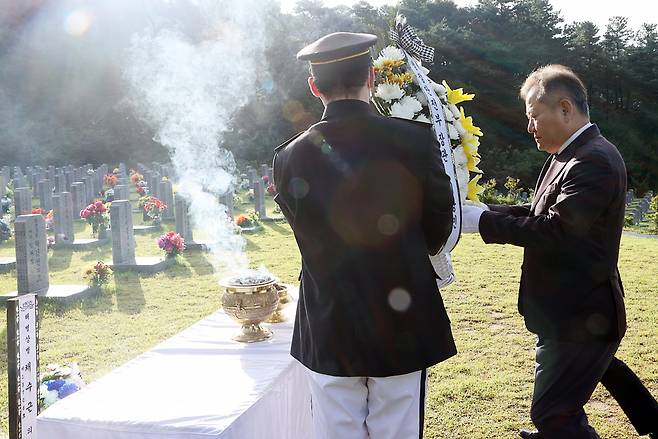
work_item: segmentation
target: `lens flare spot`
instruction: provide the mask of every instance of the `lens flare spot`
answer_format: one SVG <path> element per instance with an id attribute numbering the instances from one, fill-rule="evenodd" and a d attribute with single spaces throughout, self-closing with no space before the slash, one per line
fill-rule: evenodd
<path id="1" fill-rule="evenodd" d="M 302 199 L 308 194 L 309 190 L 309 185 L 307 181 L 301 178 L 295 177 L 290 180 L 289 187 L 289 192 L 292 197 L 296 199 Z"/>
<path id="2" fill-rule="evenodd" d="M 65 31 L 70 35 L 78 37 L 84 35 L 88 31 L 91 26 L 93 21 L 93 17 L 88 12 L 81 10 L 72 11 L 66 18 L 64 25 Z"/>
<path id="3" fill-rule="evenodd" d="M 394 310 L 398 312 L 404 312 L 408 310 L 411 304 L 411 297 L 408 291 L 402 288 L 395 288 L 389 293 L 388 300 L 389 306 Z"/>
<path id="4" fill-rule="evenodd" d="M 400 226 L 399 221 L 395 215 L 389 214 L 385 214 L 380 217 L 377 224 L 379 232 L 387 236 L 391 236 L 395 235 L 398 231 Z"/>
<path id="5" fill-rule="evenodd" d="M 295 100 L 292 100 L 285 103 L 282 109 L 283 115 L 287 120 L 294 123 L 300 121 L 304 116 L 305 110 L 304 112 L 304 107 L 300 102 Z"/>

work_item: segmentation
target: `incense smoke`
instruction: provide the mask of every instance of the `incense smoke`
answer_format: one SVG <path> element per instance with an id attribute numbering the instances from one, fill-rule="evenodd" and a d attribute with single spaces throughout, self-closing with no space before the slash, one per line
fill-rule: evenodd
<path id="1" fill-rule="evenodd" d="M 248 98 L 254 89 L 258 67 L 265 45 L 265 30 L 264 19 L 271 2 L 261 0 L 223 1 L 188 1 L 188 5 L 198 10 L 199 28 L 182 33 L 180 27 L 166 21 L 133 38 L 128 65 L 124 74 L 130 86 L 130 99 L 138 115 L 151 126 L 155 133 L 154 140 L 167 147 L 178 178 L 178 193 L 189 199 L 192 224 L 198 230 L 202 230 L 204 241 L 210 243 L 216 271 L 237 271 L 247 267 L 244 239 L 234 233 L 224 206 L 218 202 L 218 197 L 235 187 L 237 181 L 235 161 L 231 153 L 219 147 L 221 132 L 227 128 L 231 116 Z"/>

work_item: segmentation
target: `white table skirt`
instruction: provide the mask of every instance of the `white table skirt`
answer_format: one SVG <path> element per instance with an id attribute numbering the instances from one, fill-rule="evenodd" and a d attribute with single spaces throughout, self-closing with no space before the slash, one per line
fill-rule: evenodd
<path id="1" fill-rule="evenodd" d="M 289 355 L 296 302 L 286 306 L 289 322 L 269 325 L 275 336 L 267 342 L 248 344 L 233 342 L 230 338 L 240 328 L 221 311 L 215 313 L 50 407 L 37 418 L 38 439 L 135 439 L 163 437 L 169 439 L 223 438 L 234 439 L 311 438 L 310 395 L 303 366 Z"/>

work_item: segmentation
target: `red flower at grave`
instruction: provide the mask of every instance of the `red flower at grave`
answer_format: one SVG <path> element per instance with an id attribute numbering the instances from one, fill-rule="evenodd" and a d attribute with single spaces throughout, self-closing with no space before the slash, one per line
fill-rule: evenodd
<path id="1" fill-rule="evenodd" d="M 42 209 L 38 208 L 34 208 L 36 209 L 32 209 L 32 214 L 43 214 L 43 213 Z"/>
<path id="2" fill-rule="evenodd" d="M 267 186 L 267 190 L 268 194 L 273 195 L 277 194 L 276 193 L 276 186 L 274 184 L 270 184 Z"/>
<path id="3" fill-rule="evenodd" d="M 269 181 L 269 177 L 268 175 L 264 175 L 263 177 L 262 175 L 262 179 L 264 183 L 268 183 Z"/>
<path id="4" fill-rule="evenodd" d="M 118 180 L 117 176 L 112 174 L 109 174 L 104 177 L 104 184 L 113 188 L 116 184 L 117 184 Z"/>
<path id="5" fill-rule="evenodd" d="M 173 257 L 183 252 L 185 248 L 185 242 L 183 237 L 173 231 L 170 231 L 165 234 L 160 236 L 157 242 L 159 247 L 165 251 L 167 257 Z"/>
<path id="6" fill-rule="evenodd" d="M 235 221 L 238 226 L 246 226 L 246 223 L 248 223 L 249 219 L 246 215 L 242 214 L 236 218 L 236 221 Z"/>
<path id="7" fill-rule="evenodd" d="M 145 187 L 142 186 L 138 186 L 136 190 L 139 195 L 142 196 L 146 195 L 146 191 Z"/>

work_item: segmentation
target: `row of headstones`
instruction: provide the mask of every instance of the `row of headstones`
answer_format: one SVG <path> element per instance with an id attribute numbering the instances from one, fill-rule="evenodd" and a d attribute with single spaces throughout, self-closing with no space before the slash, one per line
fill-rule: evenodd
<path id="1" fill-rule="evenodd" d="M 94 200 L 103 186 L 103 178 L 107 170 L 107 165 L 103 165 L 94 171 L 89 164 L 81 168 L 66 167 L 59 170 L 51 166 L 46 172 L 43 168 L 36 168 L 36 171 L 32 171 L 31 188 L 19 168 L 15 168 L 14 175 L 14 201 L 16 217 L 31 213 L 33 192 L 37 192 L 41 209 L 46 212 L 57 207 L 54 197 L 59 194 L 70 193 L 73 200 L 71 206 L 73 216 Z M 6 175 L 4 171 L 0 177 L 0 183 L 6 183 Z M 6 184 L 0 184 L 0 188 L 6 188 Z"/>
<path id="2" fill-rule="evenodd" d="M 27 173 L 25 175 L 20 167 L 14 167 L 12 173 L 7 165 L 0 172 L 0 191 L 5 191 L 9 178 L 13 178 L 15 188 L 29 187 L 35 192 L 38 188 L 38 182 L 45 180 L 49 182 L 51 191 L 56 192 L 71 191 L 71 185 L 75 182 L 82 182 L 85 177 L 89 176 L 93 176 L 95 185 L 100 188 L 103 184 L 103 177 L 107 173 L 108 169 L 106 164 L 101 165 L 95 172 L 92 165 L 87 164 L 81 167 L 76 167 L 69 165 L 59 168 L 51 165 L 46 168 L 39 166 L 26 168 Z M 4 192 L 0 194 L 4 196 Z"/>
<path id="3" fill-rule="evenodd" d="M 646 215 L 649 213 L 651 200 L 653 197 L 653 191 L 648 191 L 639 201 L 631 211 L 631 215 L 632 219 L 634 225 L 640 225 Z M 633 189 L 627 195 L 627 206 L 633 201 L 634 197 Z M 628 199 L 631 195 L 633 198 Z"/>

